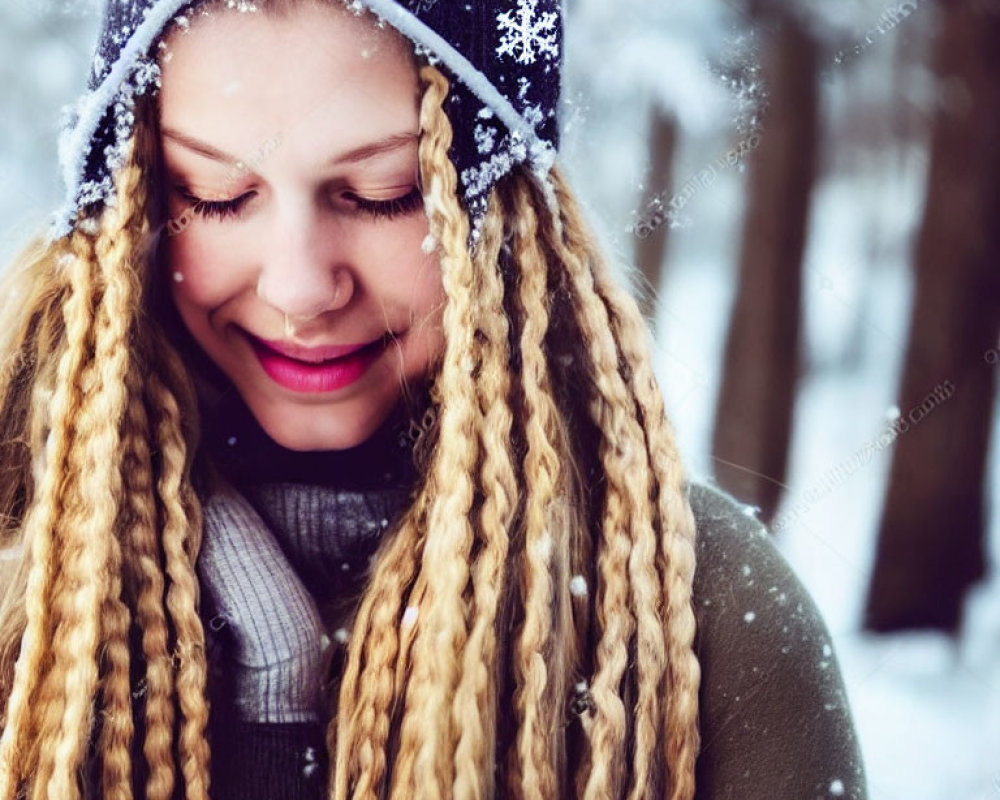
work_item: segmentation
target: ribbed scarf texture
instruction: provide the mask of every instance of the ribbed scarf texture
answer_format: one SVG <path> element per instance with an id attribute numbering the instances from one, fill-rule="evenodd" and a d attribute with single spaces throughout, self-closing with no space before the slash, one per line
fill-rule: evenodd
<path id="1" fill-rule="evenodd" d="M 320 688 L 327 655 L 346 644 L 349 633 L 343 625 L 342 600 L 355 596 L 382 535 L 407 502 L 407 492 L 394 489 L 349 492 L 323 486 L 288 483 L 260 485 L 246 496 L 230 486 L 223 486 L 204 503 L 204 537 L 199 565 L 208 629 L 221 648 L 236 711 L 245 722 L 290 723 L 321 721 L 326 703 Z"/>

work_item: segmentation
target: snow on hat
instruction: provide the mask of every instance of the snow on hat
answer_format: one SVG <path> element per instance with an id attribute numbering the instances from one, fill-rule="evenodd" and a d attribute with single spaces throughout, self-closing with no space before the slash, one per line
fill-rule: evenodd
<path id="1" fill-rule="evenodd" d="M 562 32 L 559 0 L 338 0 L 359 14 L 368 9 L 414 42 L 416 52 L 450 73 L 452 86 L 444 105 L 455 131 L 449 154 L 460 176 L 460 200 L 472 218 L 475 237 L 490 188 L 516 165 L 527 162 L 543 182 L 552 164 L 558 144 L 557 102 L 559 97 Z M 157 47 L 170 22 L 185 28 L 201 0 L 106 0 L 103 25 L 91 68 L 87 92 L 68 110 L 58 146 L 67 200 L 54 221 L 53 236 L 68 234 L 80 210 L 105 204 L 113 196 L 113 173 L 123 164 L 126 144 L 134 129 L 134 98 L 160 87 Z M 225 0 L 227 6 L 242 11 L 256 11 L 252 0 Z"/>

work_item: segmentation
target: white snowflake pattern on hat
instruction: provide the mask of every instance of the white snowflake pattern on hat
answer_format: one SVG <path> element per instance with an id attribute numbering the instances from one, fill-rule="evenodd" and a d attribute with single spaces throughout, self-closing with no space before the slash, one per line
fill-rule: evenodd
<path id="1" fill-rule="evenodd" d="M 550 58 L 557 58 L 559 54 L 558 37 L 556 30 L 557 14 L 553 12 L 537 13 L 538 0 L 519 0 L 516 12 L 507 11 L 497 15 L 497 21 L 502 35 L 501 42 L 496 51 L 499 56 L 513 56 L 518 63 L 527 65 L 535 63 L 538 55 L 544 55 Z"/>

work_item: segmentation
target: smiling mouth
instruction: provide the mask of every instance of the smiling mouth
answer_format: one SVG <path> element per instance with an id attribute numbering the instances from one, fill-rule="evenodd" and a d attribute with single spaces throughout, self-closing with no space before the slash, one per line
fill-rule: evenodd
<path id="1" fill-rule="evenodd" d="M 262 368 L 269 378 L 283 388 L 299 393 L 318 393 L 335 391 L 350 385 L 360 379 L 398 336 L 394 333 L 389 332 L 376 340 L 361 344 L 335 345 L 315 347 L 306 347 L 292 343 L 268 341 L 246 334 Z"/>
<path id="2" fill-rule="evenodd" d="M 382 350 L 393 340 L 398 336 L 392 332 L 388 332 L 376 340 L 359 344 L 332 345 L 313 347 L 299 345 L 294 343 L 265 340 L 249 335 L 255 346 L 271 351 L 277 355 L 307 365 L 315 366 L 332 363 L 355 355 L 370 349 Z"/>

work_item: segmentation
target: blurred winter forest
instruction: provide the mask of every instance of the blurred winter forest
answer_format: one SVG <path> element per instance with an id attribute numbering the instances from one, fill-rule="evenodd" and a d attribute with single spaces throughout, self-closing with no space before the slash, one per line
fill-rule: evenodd
<path id="1" fill-rule="evenodd" d="M 690 472 L 730 490 L 770 525 L 777 544 L 813 594 L 832 632 L 861 736 L 873 800 L 983 800 L 1000 797 L 1000 513 L 1000 401 L 1000 0 L 836 0 L 567 0 L 562 160 L 616 262 L 631 275 L 655 333 L 658 372 Z M 0 256 L 6 264 L 33 231 L 44 229 L 60 198 L 56 138 L 60 109 L 81 91 L 99 16 L 94 0 L 0 0 Z"/>

